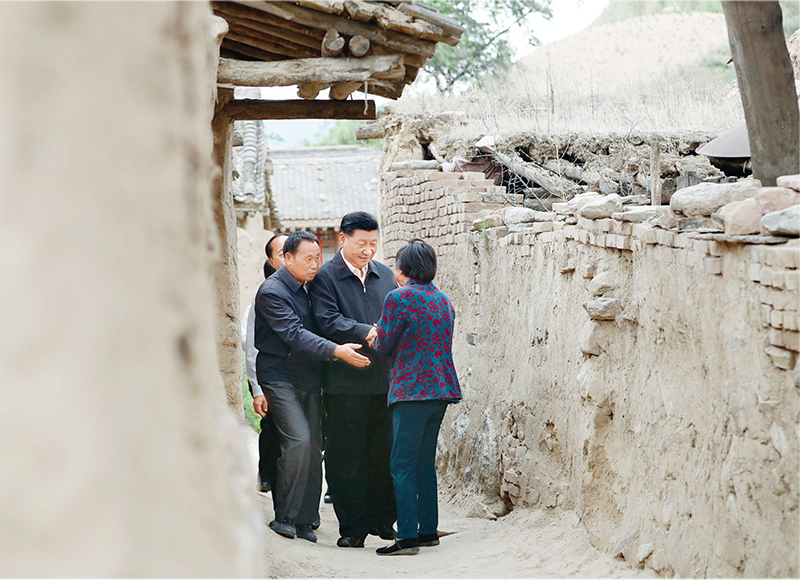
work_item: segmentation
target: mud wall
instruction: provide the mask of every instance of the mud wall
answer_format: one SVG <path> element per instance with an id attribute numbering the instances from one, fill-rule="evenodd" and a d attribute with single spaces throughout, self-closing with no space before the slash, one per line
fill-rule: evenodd
<path id="1" fill-rule="evenodd" d="M 474 211 L 501 207 L 464 174 L 401 171 L 382 175 L 381 209 L 384 243 L 390 261 L 403 241 L 420 234 L 437 247 L 441 258 L 437 284 L 448 293 L 457 310 L 454 356 L 465 397 L 445 418 L 439 461 L 441 480 L 455 491 L 466 489 L 502 497 L 508 507 L 535 506 L 576 510 L 597 547 L 669 576 L 785 576 L 798 574 L 798 429 L 797 320 L 800 249 L 796 241 L 774 245 L 723 243 L 696 234 L 671 232 L 609 219 L 535 223 L 516 233 L 505 227 L 471 230 Z M 605 320 L 592 319 L 583 304 L 600 298 L 617 300 L 621 311 Z M 456 218 L 433 227 L 414 218 L 431 211 Z"/>
<path id="2" fill-rule="evenodd" d="M 214 297 L 210 265 L 218 251 L 211 210 L 212 138 L 210 127 L 216 76 L 211 9 L 207 3 L 160 2 L 152 3 L 4 3 L 0 8 L 0 113 L 2 120 L 0 243 L 0 324 L 2 331 L 0 430 L 0 572 L 3 576 L 110 577 L 253 576 L 262 572 L 258 542 L 262 528 L 240 427 L 226 403 L 216 354 Z"/>

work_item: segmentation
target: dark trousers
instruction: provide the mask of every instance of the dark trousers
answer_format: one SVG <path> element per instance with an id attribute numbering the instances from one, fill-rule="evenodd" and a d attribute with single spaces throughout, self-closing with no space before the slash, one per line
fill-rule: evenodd
<path id="1" fill-rule="evenodd" d="M 407 401 L 395 403 L 392 407 L 393 413 L 393 445 L 391 457 L 391 469 L 396 497 L 398 522 L 397 537 L 401 539 L 415 538 L 422 534 L 433 534 L 437 533 L 438 517 L 437 480 L 435 465 L 435 457 L 438 434 L 448 402 L 435 400 L 433 401 Z"/>
<path id="2" fill-rule="evenodd" d="M 261 430 L 258 441 L 259 449 L 259 458 L 258 467 L 261 485 L 273 487 L 273 481 L 277 486 L 277 461 L 280 455 L 280 435 L 270 412 L 268 412 L 260 421 Z M 273 505 L 275 505 L 275 497 L 273 493 Z"/>
<path id="3" fill-rule="evenodd" d="M 339 526 L 340 536 L 364 539 L 371 528 L 379 526 L 392 526 L 396 518 L 396 508 L 389 464 L 392 442 L 392 416 L 386 404 L 386 395 L 324 395 L 327 416 L 328 438 L 325 454 L 327 480 Z"/>
<path id="4" fill-rule="evenodd" d="M 280 436 L 280 456 L 277 461 L 277 478 L 272 490 L 276 512 L 275 520 L 281 521 L 285 518 L 290 518 L 297 524 L 311 524 L 317 519 L 321 493 L 322 478 L 321 435 L 321 413 L 320 394 L 303 391 L 286 382 L 269 382 L 261 385 L 268 400 L 270 413 Z"/>

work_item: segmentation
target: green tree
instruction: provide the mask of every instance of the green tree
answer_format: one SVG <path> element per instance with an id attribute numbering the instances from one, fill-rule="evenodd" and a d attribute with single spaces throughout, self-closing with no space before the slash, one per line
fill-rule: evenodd
<path id="1" fill-rule="evenodd" d="M 377 139 L 367 140 L 356 140 L 355 135 L 356 129 L 365 124 L 363 121 L 355 120 L 339 120 L 332 122 L 324 122 L 313 143 L 305 139 L 305 146 L 322 146 L 345 145 L 355 144 L 364 147 L 368 147 L 378 149 L 382 148 L 381 140 Z"/>
<path id="2" fill-rule="evenodd" d="M 458 87 L 466 86 L 471 82 L 479 84 L 488 76 L 505 72 L 509 67 L 514 56 L 514 50 L 507 40 L 507 34 L 516 27 L 523 27 L 530 16 L 540 14 L 547 19 L 551 18 L 551 0 L 429 0 L 425 2 L 442 14 L 457 20 L 465 29 L 458 46 L 438 45 L 435 55 L 427 61 L 423 69 L 434 81 L 439 91 L 452 91 Z M 527 38 L 532 47 L 540 43 L 534 34 L 530 33 Z"/>

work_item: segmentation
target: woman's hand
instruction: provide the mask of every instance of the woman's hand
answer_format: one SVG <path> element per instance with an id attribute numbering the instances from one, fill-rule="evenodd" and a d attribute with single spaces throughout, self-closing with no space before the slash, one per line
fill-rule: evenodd
<path id="1" fill-rule="evenodd" d="M 369 347 L 372 348 L 374 343 L 377 338 L 377 330 L 375 325 L 373 325 L 373 326 L 368 333 L 366 337 L 366 341 Z"/>

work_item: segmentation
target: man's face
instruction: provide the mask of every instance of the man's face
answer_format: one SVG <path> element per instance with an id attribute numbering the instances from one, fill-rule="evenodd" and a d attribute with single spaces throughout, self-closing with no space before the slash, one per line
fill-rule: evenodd
<path id="1" fill-rule="evenodd" d="M 319 267 L 319 248 L 318 244 L 309 240 L 302 240 L 296 250 L 294 254 L 284 254 L 284 264 L 286 268 L 294 277 L 302 282 L 307 282 L 313 280 Z"/>
<path id="2" fill-rule="evenodd" d="M 270 245 L 271 247 L 271 256 L 268 260 L 273 269 L 277 271 L 284 262 L 284 258 L 283 247 L 288 236 L 282 235 L 275 238 Z"/>
<path id="3" fill-rule="evenodd" d="M 343 256 L 349 263 L 358 268 L 364 268 L 374 256 L 377 250 L 378 240 L 378 230 L 370 231 L 357 229 L 350 235 L 339 232 L 339 240 L 342 247 L 342 252 Z"/>

